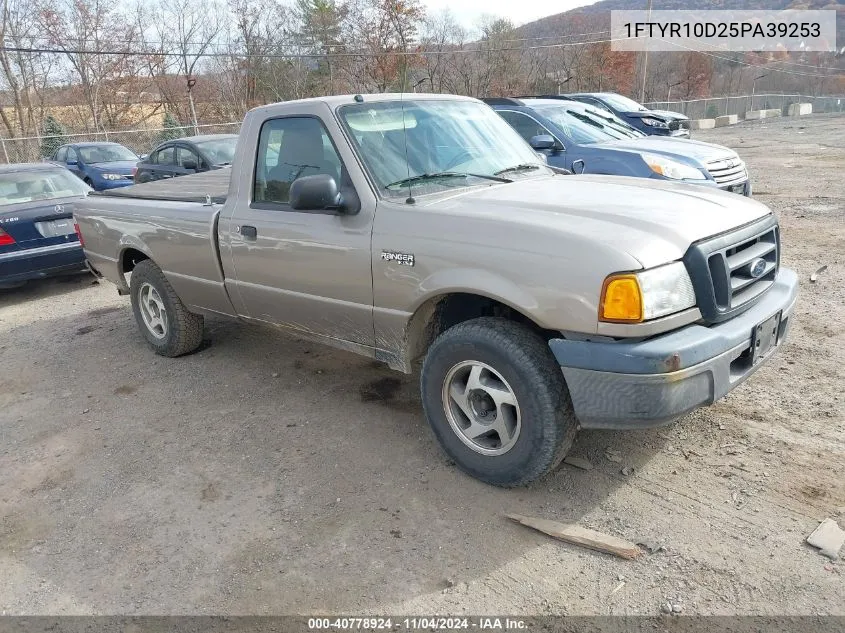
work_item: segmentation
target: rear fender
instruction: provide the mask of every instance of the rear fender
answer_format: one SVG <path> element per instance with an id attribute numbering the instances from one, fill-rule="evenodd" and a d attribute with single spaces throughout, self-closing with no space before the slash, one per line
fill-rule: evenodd
<path id="1" fill-rule="evenodd" d="M 118 280 L 117 284 L 120 294 L 129 294 L 129 287 L 124 270 L 126 264 L 125 259 L 129 250 L 136 250 L 142 253 L 149 259 L 154 261 L 151 253 L 146 245 L 139 239 L 135 236 L 129 235 L 122 235 L 118 243 L 118 257 L 117 261 L 118 271 Z"/>

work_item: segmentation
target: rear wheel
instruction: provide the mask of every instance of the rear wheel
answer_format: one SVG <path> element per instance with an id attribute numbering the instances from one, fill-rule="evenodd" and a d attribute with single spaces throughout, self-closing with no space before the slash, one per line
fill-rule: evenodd
<path id="1" fill-rule="evenodd" d="M 188 311 L 175 292 L 159 267 L 150 260 L 145 260 L 138 263 L 133 270 L 131 277 L 130 296 L 134 314 L 139 328 L 149 344 L 157 354 L 169 357 L 176 357 L 196 350 L 202 342 L 203 330 L 203 317 Z"/>
<path id="2" fill-rule="evenodd" d="M 422 399 L 427 419 L 443 448 L 462 470 L 490 484 L 509 487 L 530 483 L 557 466 L 572 445 L 578 426 L 569 394 L 560 369 L 544 340 L 525 326 L 505 319 L 484 317 L 460 324 L 444 332 L 430 348 L 423 365 L 421 380 Z"/>

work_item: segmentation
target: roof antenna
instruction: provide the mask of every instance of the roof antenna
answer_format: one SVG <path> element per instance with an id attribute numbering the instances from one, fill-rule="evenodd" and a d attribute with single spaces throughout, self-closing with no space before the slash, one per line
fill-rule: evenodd
<path id="1" fill-rule="evenodd" d="M 403 135 L 406 164 L 408 180 L 408 197 L 406 200 L 406 204 L 415 204 L 415 200 L 413 196 L 412 189 L 411 173 L 408 157 L 408 149 L 407 130 L 405 120 L 404 93 L 404 87 L 407 77 L 407 65 L 405 65 L 402 81 L 402 85 L 400 87 L 400 100 L 402 116 Z"/>

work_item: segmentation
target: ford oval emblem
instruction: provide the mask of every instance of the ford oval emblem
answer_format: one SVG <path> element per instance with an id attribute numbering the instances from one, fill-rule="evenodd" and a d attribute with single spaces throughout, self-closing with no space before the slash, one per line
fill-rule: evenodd
<path id="1" fill-rule="evenodd" d="M 758 258 L 749 263 L 749 272 L 751 277 L 755 279 L 761 277 L 764 273 L 767 267 L 767 263 L 763 258 Z"/>

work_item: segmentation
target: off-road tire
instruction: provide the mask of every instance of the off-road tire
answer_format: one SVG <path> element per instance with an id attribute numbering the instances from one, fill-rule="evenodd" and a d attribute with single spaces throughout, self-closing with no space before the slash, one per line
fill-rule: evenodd
<path id="1" fill-rule="evenodd" d="M 134 315 L 139 329 L 155 353 L 167 357 L 177 357 L 194 351 L 202 344 L 203 332 L 203 317 L 187 310 L 159 267 L 149 259 L 138 263 L 134 268 L 131 275 L 130 296 Z M 167 318 L 167 331 L 164 338 L 157 338 L 149 329 L 142 317 L 139 295 L 141 287 L 146 283 L 150 285 L 156 290 L 164 305 Z"/>
<path id="2" fill-rule="evenodd" d="M 561 370 L 546 342 L 537 334 L 524 325 L 503 318 L 483 317 L 456 325 L 439 336 L 430 347 L 424 361 L 421 376 L 422 402 L 427 419 L 440 444 L 457 466 L 472 476 L 492 485 L 510 487 L 525 485 L 543 476 L 558 465 L 571 447 L 579 426 Z M 494 456 L 483 455 L 468 447 L 449 423 L 442 398 L 444 382 L 451 368 L 464 361 L 478 361 L 495 369 L 508 383 L 516 397 L 521 415 L 521 430 L 512 448 L 503 454 Z"/>

